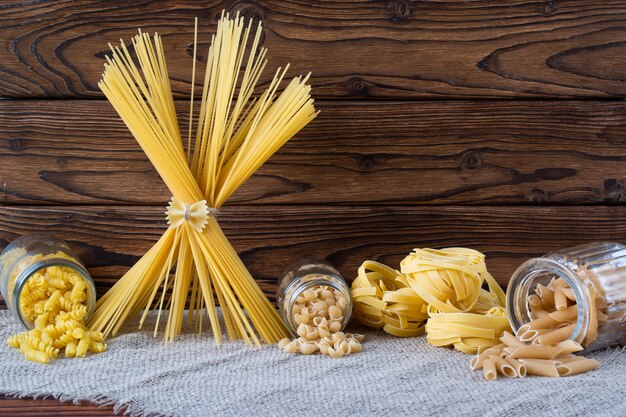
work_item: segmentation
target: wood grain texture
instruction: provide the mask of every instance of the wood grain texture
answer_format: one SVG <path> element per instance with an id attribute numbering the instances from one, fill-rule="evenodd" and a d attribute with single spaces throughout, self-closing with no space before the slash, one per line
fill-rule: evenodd
<path id="1" fill-rule="evenodd" d="M 501 284 L 506 284 L 512 272 L 526 259 L 561 248 L 599 240 L 626 242 L 626 207 L 399 207 L 342 207 L 338 206 L 308 207 L 282 205 L 278 206 L 238 206 L 226 208 L 220 216 L 220 223 L 231 242 L 266 294 L 273 298 L 278 275 L 291 263 L 305 257 L 325 258 L 337 266 L 347 279 L 351 280 L 360 264 L 367 259 L 377 260 L 396 267 L 406 254 L 416 247 L 436 247 L 461 246 L 474 248 L 486 254 L 490 271 Z M 44 230 L 68 241 L 85 263 L 96 281 L 99 293 L 103 293 L 156 241 L 165 228 L 162 209 L 154 207 L 87 206 L 83 207 L 0 207 L 0 248 L 23 233 Z"/>
<path id="2" fill-rule="evenodd" d="M 200 17 L 201 36 L 200 61 L 205 58 L 209 34 L 214 31 L 217 17 L 222 9 L 262 19 L 265 24 L 263 44 L 269 48 L 270 70 L 291 61 L 294 73 L 313 71 L 314 93 L 319 97 L 613 97 L 626 95 L 626 1 L 563 0 L 413 1 L 409 0 L 353 1 L 336 0 L 311 3 L 298 1 L 191 1 L 169 0 L 110 1 L 49 0 L 32 2 L 5 1 L 0 9 L 0 97 L 56 97 L 99 96 L 97 82 L 101 74 L 108 42 L 118 42 L 122 36 L 127 43 L 138 27 L 163 34 L 174 88 L 178 95 L 189 95 L 192 60 L 193 17 Z M 261 82 L 268 82 L 269 70 Z"/>
<path id="3" fill-rule="evenodd" d="M 107 417 L 123 414 L 114 414 L 112 406 L 105 406 L 101 407 L 84 402 L 79 405 L 75 405 L 69 402 L 62 402 L 52 399 L 17 399 L 9 398 L 0 394 L 0 415 L 6 417 L 34 417 L 44 415 L 48 417 Z"/>
<path id="4" fill-rule="evenodd" d="M 477 204 L 624 204 L 626 165 L 626 105 L 616 101 L 520 101 L 334 102 L 323 101 L 318 104 L 321 114 L 254 175 L 230 201 L 242 203 L 352 204 L 356 203 Z M 0 101 L 0 204 L 156 204 L 165 206 L 170 194 L 127 129 L 108 103 L 100 100 L 24 101 Z M 187 102 L 180 101 L 180 120 L 186 120 Z"/>

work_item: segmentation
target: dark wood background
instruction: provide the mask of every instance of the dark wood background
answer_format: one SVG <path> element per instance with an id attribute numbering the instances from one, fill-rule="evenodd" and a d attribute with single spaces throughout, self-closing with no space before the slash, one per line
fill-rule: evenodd
<path id="1" fill-rule="evenodd" d="M 269 67 L 261 83 L 265 86 L 273 69 L 291 61 L 293 74 L 310 72 L 321 115 L 267 163 L 227 204 L 220 219 L 228 236 L 268 295 L 273 295 L 276 277 L 287 264 L 304 256 L 318 256 L 332 261 L 349 278 L 364 259 L 375 259 L 395 265 L 414 247 L 470 246 L 486 253 L 490 270 L 502 285 L 524 259 L 563 247 L 596 240 L 626 241 L 625 175 L 626 163 L 626 54 L 626 2 L 580 0 L 398 1 L 98 1 L 0 2 L 0 98 L 0 195 L 0 249 L 19 235 L 37 230 L 47 230 L 71 242 L 94 276 L 102 293 L 152 244 L 165 228 L 163 209 L 170 196 L 137 144 L 97 88 L 109 42 L 128 41 L 138 27 L 162 35 L 181 116 L 185 118 L 192 62 L 193 17 L 199 16 L 201 41 L 199 61 L 204 62 L 210 34 L 222 9 L 264 20 L 263 45 L 269 48 Z M 70 406 L 51 401 L 33 401 L 0 399 L 0 414 L 110 415 L 113 410 Z"/>

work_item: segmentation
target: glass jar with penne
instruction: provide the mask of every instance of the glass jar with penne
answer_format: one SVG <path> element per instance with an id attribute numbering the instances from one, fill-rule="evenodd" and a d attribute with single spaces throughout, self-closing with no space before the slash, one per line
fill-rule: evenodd
<path id="1" fill-rule="evenodd" d="M 543 346 L 553 346 L 570 339 L 583 346 L 586 352 L 621 343 L 626 341 L 626 261 L 626 246 L 618 243 L 598 242 L 565 249 L 528 260 L 517 269 L 510 280 L 507 292 L 507 311 L 512 329 L 520 341 Z"/>

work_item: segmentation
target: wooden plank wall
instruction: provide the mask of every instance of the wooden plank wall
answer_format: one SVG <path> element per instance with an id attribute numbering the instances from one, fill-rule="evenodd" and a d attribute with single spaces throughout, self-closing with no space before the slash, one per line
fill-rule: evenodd
<path id="1" fill-rule="evenodd" d="M 162 34 L 181 117 L 185 118 L 192 62 L 193 16 L 200 17 L 200 66 L 221 9 L 264 20 L 263 45 L 269 48 L 269 66 L 261 84 L 266 84 L 274 68 L 291 61 L 293 74 L 312 71 L 313 92 L 322 115 L 273 157 L 231 200 L 219 218 L 229 237 L 267 293 L 273 295 L 275 278 L 287 264 L 305 255 L 329 258 L 349 278 L 364 259 L 376 259 L 395 265 L 415 246 L 469 246 L 487 253 L 489 267 L 502 284 L 524 259 L 563 247 L 595 240 L 626 240 L 624 212 L 626 153 L 626 107 L 620 98 L 626 94 L 626 2 L 622 1 L 409 1 L 326 1 L 311 3 L 296 1 L 69 1 L 5 2 L 0 9 L 0 97 L 0 187 L 0 248 L 24 232 L 47 230 L 71 241 L 96 278 L 100 292 L 105 291 L 155 240 L 164 228 L 163 210 L 170 196 L 145 156 L 97 87 L 109 42 L 128 41 L 138 28 Z"/>
<path id="2" fill-rule="evenodd" d="M 209 36 L 222 9 L 264 21 L 263 45 L 269 48 L 269 68 L 260 83 L 265 86 L 275 68 L 291 61 L 293 74 L 312 72 L 313 91 L 322 115 L 277 154 L 229 201 L 219 221 L 266 293 L 274 294 L 276 277 L 287 264 L 304 256 L 319 256 L 333 261 L 348 278 L 364 259 L 375 259 L 395 265 L 414 247 L 470 246 L 487 253 L 490 271 L 505 285 L 512 271 L 527 258 L 563 247 L 596 240 L 626 241 L 625 177 L 626 173 L 626 106 L 621 100 L 626 94 L 626 1 L 563 0 L 301 1 L 61 0 L 3 1 L 0 6 L 0 115 L 0 249 L 23 233 L 45 230 L 67 239 L 87 264 L 102 293 L 150 246 L 165 228 L 163 211 L 169 194 L 146 158 L 97 87 L 109 42 L 128 41 L 138 28 L 162 34 L 181 118 L 185 116 L 191 85 L 193 16 L 200 17 L 200 66 L 205 62 Z M 30 402 L 0 398 L 0 415 L 111 415 L 112 408 L 75 407 L 51 401 Z"/>

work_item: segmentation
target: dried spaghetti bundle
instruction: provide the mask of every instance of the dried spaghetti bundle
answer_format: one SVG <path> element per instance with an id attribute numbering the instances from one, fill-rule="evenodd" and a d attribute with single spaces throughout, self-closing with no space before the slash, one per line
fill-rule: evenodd
<path id="1" fill-rule="evenodd" d="M 215 305 L 221 305 L 227 337 L 260 345 L 260 341 L 275 342 L 289 335 L 276 310 L 260 289 L 221 230 L 214 213 L 270 156 L 317 115 L 306 77 L 295 77 L 279 95 L 277 91 L 287 69 L 278 69 L 267 90 L 255 99 L 251 99 L 256 84 L 266 64 L 266 49 L 259 47 L 261 23 L 256 26 L 240 17 L 231 18 L 223 13 L 209 50 L 197 124 L 193 135 L 193 91 L 197 37 L 197 21 L 195 30 L 191 106 L 186 153 L 176 115 L 161 39 L 157 34 L 152 37 L 140 32 L 132 42 L 140 66 L 135 65 L 124 43 L 112 48 L 113 56 L 109 59 L 99 86 L 135 137 L 174 196 L 166 214 L 170 226 L 156 243 L 99 301 L 91 326 L 107 335 L 116 333 L 125 320 L 144 311 L 141 324 L 150 310 L 159 311 L 154 335 L 166 310 L 165 341 L 171 341 L 180 332 L 186 303 L 190 297 L 189 318 L 201 331 L 203 311 L 207 311 L 211 328 L 218 344 L 223 339 Z"/>

